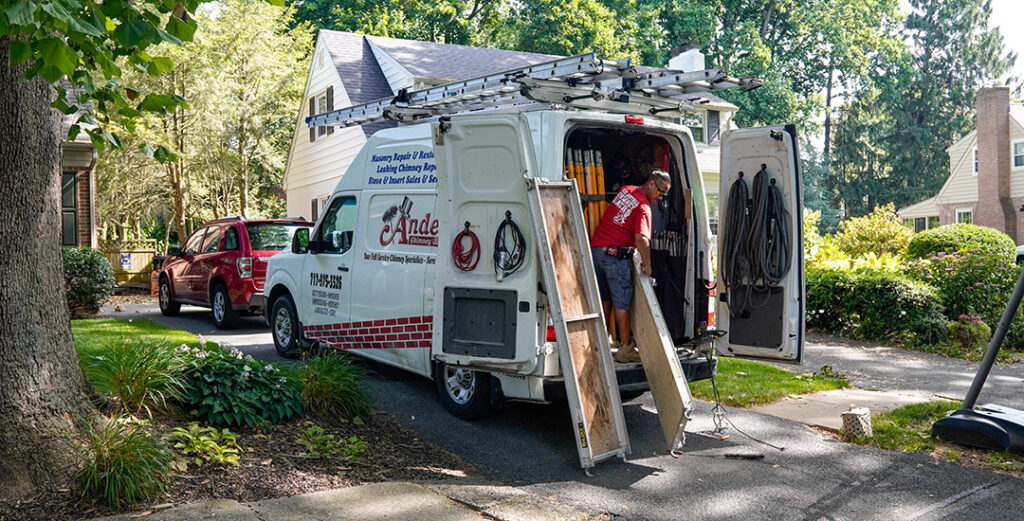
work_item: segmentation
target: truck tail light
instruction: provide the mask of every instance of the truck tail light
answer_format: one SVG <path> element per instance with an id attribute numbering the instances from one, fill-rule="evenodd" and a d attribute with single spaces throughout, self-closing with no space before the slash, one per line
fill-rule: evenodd
<path id="1" fill-rule="evenodd" d="M 253 270 L 253 257 L 239 257 L 236 261 L 237 270 L 240 278 L 246 279 L 248 278 L 252 278 Z"/>

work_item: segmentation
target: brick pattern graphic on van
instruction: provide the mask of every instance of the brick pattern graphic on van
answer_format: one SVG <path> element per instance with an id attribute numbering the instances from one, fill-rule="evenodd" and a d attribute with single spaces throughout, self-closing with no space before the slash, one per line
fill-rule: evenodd
<path id="1" fill-rule="evenodd" d="M 432 316 L 414 316 L 343 323 L 303 326 L 303 332 L 307 338 L 328 343 L 335 347 L 343 349 L 385 349 L 408 348 L 429 348 L 431 343 Z"/>

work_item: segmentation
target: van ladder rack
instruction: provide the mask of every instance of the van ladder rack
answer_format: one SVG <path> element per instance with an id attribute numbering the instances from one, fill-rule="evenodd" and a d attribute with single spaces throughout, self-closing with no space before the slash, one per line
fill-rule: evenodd
<path id="1" fill-rule="evenodd" d="M 755 78 L 731 78 L 718 69 L 689 72 L 670 71 L 662 69 L 641 73 L 626 60 L 613 61 L 600 59 L 592 52 L 467 80 L 453 82 L 412 92 L 404 89 L 396 96 L 310 116 L 305 121 L 309 127 L 334 126 L 348 127 L 384 120 L 408 123 L 422 119 L 497 107 L 533 104 L 544 104 L 570 108 L 603 110 L 617 113 L 642 114 L 673 119 L 694 110 L 693 102 L 699 102 L 699 97 L 686 98 L 687 94 L 734 88 L 753 89 L 761 86 Z"/>

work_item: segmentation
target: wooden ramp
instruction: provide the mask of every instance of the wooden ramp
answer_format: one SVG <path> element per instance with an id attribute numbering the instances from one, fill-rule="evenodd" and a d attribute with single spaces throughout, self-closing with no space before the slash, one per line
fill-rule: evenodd
<path id="1" fill-rule="evenodd" d="M 656 298 L 650 277 L 642 274 L 639 255 L 635 255 L 633 261 L 634 293 L 630 316 L 632 329 L 661 424 L 667 450 L 675 450 L 682 447 L 684 440 L 684 430 L 693 409 L 692 399 L 686 378 Z"/>
<path id="2" fill-rule="evenodd" d="M 624 458 L 629 452 L 629 443 L 606 329 L 578 193 L 574 182 L 548 182 L 533 178 L 526 178 L 535 238 L 541 260 L 545 289 L 556 335 L 561 366 L 574 427 L 574 432 L 581 466 L 587 473 L 599 461 L 614 457 Z"/>

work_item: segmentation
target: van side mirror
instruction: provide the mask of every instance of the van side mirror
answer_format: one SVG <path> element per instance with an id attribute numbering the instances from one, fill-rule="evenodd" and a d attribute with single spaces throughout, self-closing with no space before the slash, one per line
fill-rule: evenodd
<path id="1" fill-rule="evenodd" d="M 297 254 L 305 254 L 309 249 L 309 228 L 299 228 L 295 233 L 293 237 L 291 251 Z"/>

